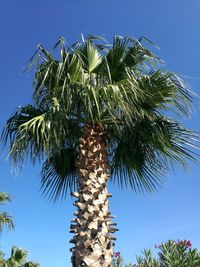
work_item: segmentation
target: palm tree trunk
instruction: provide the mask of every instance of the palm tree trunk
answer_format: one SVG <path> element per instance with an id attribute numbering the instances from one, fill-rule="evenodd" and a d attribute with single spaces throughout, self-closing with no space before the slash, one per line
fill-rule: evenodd
<path id="1" fill-rule="evenodd" d="M 74 267 L 110 267 L 113 253 L 113 244 L 112 240 L 116 238 L 109 234 L 116 231 L 112 226 L 116 224 L 111 223 L 111 218 L 109 210 L 108 198 L 112 195 L 107 193 L 107 185 L 106 185 L 109 174 L 108 155 L 106 140 L 106 136 L 103 126 L 99 124 L 95 125 L 88 124 L 85 128 L 83 136 L 80 139 L 80 151 L 79 158 L 77 162 L 78 178 L 78 188 L 79 193 L 75 192 L 71 194 L 79 199 L 73 203 L 77 207 L 77 211 L 75 211 L 76 218 L 72 220 L 71 231 L 74 235 L 73 239 L 70 241 L 76 245 L 71 250 L 73 254 L 72 261 Z"/>

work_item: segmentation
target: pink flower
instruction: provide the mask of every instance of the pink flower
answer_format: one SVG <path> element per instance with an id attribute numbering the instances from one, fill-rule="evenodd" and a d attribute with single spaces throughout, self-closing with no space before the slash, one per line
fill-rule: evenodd
<path id="1" fill-rule="evenodd" d="M 182 243 L 183 242 L 179 240 L 177 244 L 178 244 L 179 247 Z"/>
<path id="2" fill-rule="evenodd" d="M 191 242 L 188 240 L 178 240 L 177 245 L 180 246 L 186 246 L 188 248 L 192 246 Z"/>
<path id="3" fill-rule="evenodd" d="M 114 256 L 115 258 L 119 258 L 120 256 L 120 252 L 114 252 Z"/>

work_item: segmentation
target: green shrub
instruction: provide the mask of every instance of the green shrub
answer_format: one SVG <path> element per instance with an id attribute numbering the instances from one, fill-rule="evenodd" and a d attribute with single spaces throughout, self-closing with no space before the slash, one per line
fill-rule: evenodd
<path id="1" fill-rule="evenodd" d="M 151 250 L 147 249 L 143 250 L 141 255 L 136 257 L 137 264 L 123 265 L 123 259 L 119 252 L 114 253 L 113 259 L 113 263 L 112 267 L 168 267 L 200 267 L 200 251 L 196 249 L 192 249 L 192 243 L 188 240 L 180 240 L 176 241 L 170 240 L 166 242 L 159 245 L 154 245 L 157 250 L 157 257 L 154 257 Z"/>
<path id="2" fill-rule="evenodd" d="M 177 242 L 173 240 L 169 240 L 168 242 L 164 243 L 163 243 L 158 247 L 159 251 L 158 253 L 160 264 L 160 266 L 165 267 L 197 267 L 200 263 L 200 251 L 191 248 L 192 243 L 188 240 L 178 240 Z"/>

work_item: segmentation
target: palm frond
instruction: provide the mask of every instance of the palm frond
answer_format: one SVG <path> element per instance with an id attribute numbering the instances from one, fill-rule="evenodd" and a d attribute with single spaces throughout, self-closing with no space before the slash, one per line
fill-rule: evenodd
<path id="1" fill-rule="evenodd" d="M 10 202 L 11 200 L 11 196 L 5 192 L 0 192 L 0 203 L 1 205 L 7 203 L 5 202 Z"/>
<path id="2" fill-rule="evenodd" d="M 14 162 L 22 163 L 25 158 L 27 157 L 27 153 L 30 153 L 30 157 L 35 161 L 36 157 L 40 156 L 40 153 L 45 150 L 45 143 L 47 138 L 47 134 L 46 132 L 48 127 L 48 123 L 45 119 L 45 115 L 44 111 L 37 109 L 30 105 L 23 107 L 19 107 L 15 113 L 6 122 L 4 130 L 2 134 L 2 138 L 5 142 L 9 142 L 9 154 L 12 158 Z"/>
<path id="3" fill-rule="evenodd" d="M 3 227 L 5 227 L 9 230 L 11 230 L 15 228 L 15 223 L 14 225 L 13 218 L 6 212 L 1 212 L 0 215 L 0 232 L 2 231 Z M 9 194 L 8 196 L 8 194 L 4 192 L 0 192 L 0 203 L 1 205 L 11 201 L 11 198 Z"/>
<path id="4" fill-rule="evenodd" d="M 159 63 L 159 58 L 152 53 L 149 49 L 142 45 L 139 39 L 128 37 L 115 36 L 113 40 L 112 46 L 104 58 L 104 63 L 110 67 L 103 68 L 109 70 L 113 82 L 119 81 L 123 79 L 127 78 L 127 72 L 129 72 L 133 75 L 141 74 L 144 70 L 148 71 L 149 68 L 148 65 L 153 67 Z"/>
<path id="5" fill-rule="evenodd" d="M 53 98 L 52 101 L 52 106 L 53 112 L 37 109 L 30 105 L 24 107 L 20 107 L 14 114 L 6 123 L 3 134 L 2 135 L 2 139 L 10 144 L 9 155 L 12 159 L 14 163 L 18 163 L 22 164 L 25 159 L 30 158 L 34 163 L 38 159 L 43 159 L 46 155 L 47 157 L 51 149 L 55 149 L 62 147 L 69 139 L 69 143 L 74 140 L 78 140 L 80 134 L 76 122 L 74 123 L 72 119 L 67 121 L 64 115 L 58 111 L 59 107 L 58 106 L 57 99 Z"/>
<path id="6" fill-rule="evenodd" d="M 155 117 L 154 121 L 146 119 L 144 119 L 132 129 L 128 128 L 124 128 L 121 134 L 116 141 L 116 146 L 113 153 L 112 166 L 113 179 L 116 180 L 121 187 L 130 185 L 135 191 L 151 191 L 155 190 L 157 186 L 161 185 L 161 177 L 163 177 L 165 172 L 177 165 L 181 165 L 187 170 L 189 160 L 195 161 L 195 154 L 192 148 L 199 148 L 199 135 L 192 131 L 186 129 L 178 123 L 167 118 L 159 116 L 160 117 Z"/>
<path id="7" fill-rule="evenodd" d="M 141 105 L 144 105 L 144 109 L 151 110 L 154 112 L 162 110 L 169 110 L 174 112 L 177 114 L 189 115 L 190 107 L 192 103 L 193 96 L 182 80 L 176 75 L 173 73 L 171 73 L 159 70 L 148 75 L 143 75 L 138 78 L 138 82 L 141 88 L 144 92 L 146 97 L 144 103 L 141 102 Z"/>
<path id="8" fill-rule="evenodd" d="M 15 229 L 15 225 L 13 221 L 13 219 L 7 212 L 3 212 L 1 213 L 0 214 L 0 232 L 2 231 L 3 227 L 5 227 L 9 230 L 11 230 Z"/>
<path id="9" fill-rule="evenodd" d="M 42 192 L 52 200 L 57 200 L 59 196 L 60 197 L 62 198 L 66 197 L 69 189 L 70 193 L 76 186 L 76 181 L 75 177 L 76 171 L 75 162 L 77 157 L 77 153 L 75 149 L 71 148 L 67 148 L 53 154 L 44 162 L 41 173 L 41 188 Z"/>
<path id="10" fill-rule="evenodd" d="M 89 74 L 97 68 L 100 63 L 101 65 L 102 60 L 102 56 L 95 45 L 93 45 L 91 41 L 93 39 L 89 38 L 91 39 L 87 39 L 87 41 L 81 45 L 80 46 L 76 51 L 76 54 L 80 56 L 81 61 L 85 69 Z"/>

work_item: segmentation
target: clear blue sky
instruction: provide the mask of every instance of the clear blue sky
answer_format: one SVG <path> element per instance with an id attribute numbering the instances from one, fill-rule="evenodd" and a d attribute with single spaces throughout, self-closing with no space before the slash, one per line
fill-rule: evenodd
<path id="1" fill-rule="evenodd" d="M 0 7 L 0 126 L 1 130 L 4 122 L 17 106 L 30 103 L 32 91 L 32 76 L 27 76 L 22 73 L 27 61 L 39 42 L 50 49 L 60 36 L 64 36 L 68 41 L 76 41 L 80 33 L 89 34 L 102 34 L 109 39 L 116 34 L 138 36 L 144 35 L 160 46 L 159 56 L 165 60 L 168 69 L 192 78 L 187 79 L 195 92 L 200 93 L 200 0 L 150 0 L 67 0 L 36 0 L 32 1 L 22 0 L 15 1 L 7 0 L 1 0 Z M 170 239 L 190 239 L 195 247 L 200 248 L 200 179 L 199 175 L 200 165 L 191 165 L 191 174 L 186 174 L 179 168 L 164 178 L 164 185 L 160 191 L 149 196 L 136 196 L 130 191 L 120 191 L 114 185 L 110 185 L 110 190 L 113 194 L 110 205 L 112 213 L 117 216 L 116 221 L 120 230 L 117 235 L 116 250 L 123 254 L 126 262 L 133 261 L 141 249 L 151 247 L 156 243 Z M 39 179 L 40 165 L 32 166 L 28 163 L 18 175 L 12 172 L 8 161 L 1 154 L 0 163 L 0 191 L 9 192 L 13 197 L 13 203 L 3 207 L 14 216 L 17 227 L 15 232 L 4 232 L 0 239 L 0 248 L 8 253 L 12 244 L 26 248 L 30 253 L 30 259 L 34 259 L 40 263 L 42 267 L 63 267 L 70 266 L 69 241 L 71 237 L 68 231 L 73 212 L 72 199 L 54 204 L 49 203 L 39 192 Z M 183 123 L 188 127 L 200 130 L 200 125 L 199 121 L 200 111 L 197 103 L 192 115 L 192 119 Z"/>

